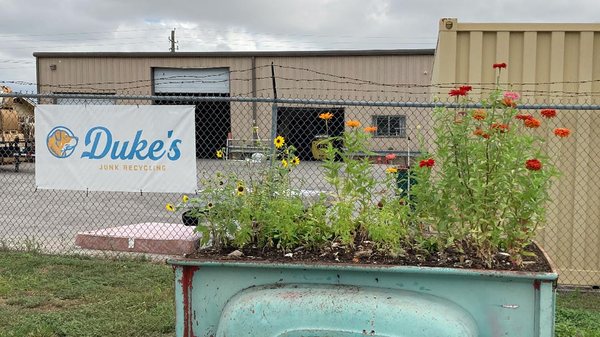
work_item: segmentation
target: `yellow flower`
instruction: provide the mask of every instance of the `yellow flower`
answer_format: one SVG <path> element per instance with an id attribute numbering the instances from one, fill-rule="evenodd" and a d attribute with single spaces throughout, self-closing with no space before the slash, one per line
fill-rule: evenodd
<path id="1" fill-rule="evenodd" d="M 217 152 L 216 150 L 216 154 L 217 158 L 223 158 L 223 154 L 224 155 L 222 150 L 218 150 Z"/>
<path id="2" fill-rule="evenodd" d="M 333 118 L 333 114 L 329 112 L 325 112 L 327 113 L 323 113 L 319 115 L 319 118 L 325 120 L 329 120 Z"/>
<path id="3" fill-rule="evenodd" d="M 238 185 L 237 190 L 237 195 L 240 196 L 244 194 L 245 190 L 244 186 L 242 185 Z"/>
<path id="4" fill-rule="evenodd" d="M 386 170 L 386 172 L 390 174 L 394 174 L 398 172 L 398 169 L 395 167 L 388 167 Z"/>
<path id="5" fill-rule="evenodd" d="M 280 148 L 284 145 L 285 141 L 284 137 L 280 136 L 277 136 L 274 141 L 274 143 L 275 147 L 279 149 Z"/>
<path id="6" fill-rule="evenodd" d="M 188 203 L 189 201 L 189 197 L 187 195 L 183 195 L 182 200 L 184 203 Z"/>
<path id="7" fill-rule="evenodd" d="M 360 126 L 362 124 L 358 121 L 354 120 L 350 120 L 346 122 L 346 124 L 348 127 L 355 128 Z"/>
<path id="8" fill-rule="evenodd" d="M 283 159 L 281 162 L 282 166 L 285 168 L 289 167 L 288 166 L 288 163 L 286 159 Z"/>
<path id="9" fill-rule="evenodd" d="M 295 166 L 299 165 L 300 161 L 299 157 L 294 157 L 292 160 L 292 164 Z"/>
<path id="10" fill-rule="evenodd" d="M 175 210 L 175 208 L 172 204 L 168 203 L 166 205 L 166 210 L 172 212 L 176 211 Z"/>

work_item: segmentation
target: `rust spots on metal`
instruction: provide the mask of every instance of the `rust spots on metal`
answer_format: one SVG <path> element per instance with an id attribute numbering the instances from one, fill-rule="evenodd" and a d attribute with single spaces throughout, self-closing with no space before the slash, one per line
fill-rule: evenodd
<path id="1" fill-rule="evenodd" d="M 191 292 L 192 288 L 193 281 L 193 277 L 195 273 L 201 267 L 195 266 L 184 266 L 182 272 L 182 276 L 180 282 L 182 287 L 183 309 L 183 315 L 184 337 L 195 337 L 193 333 L 192 314 Z"/>
<path id="2" fill-rule="evenodd" d="M 539 280 L 535 280 L 534 279 L 533 286 L 535 290 L 540 290 L 541 285 L 541 281 Z"/>

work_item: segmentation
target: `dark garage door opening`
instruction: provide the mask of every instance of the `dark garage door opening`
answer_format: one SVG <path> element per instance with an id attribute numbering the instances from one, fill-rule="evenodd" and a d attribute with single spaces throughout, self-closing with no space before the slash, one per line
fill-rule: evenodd
<path id="1" fill-rule="evenodd" d="M 195 105 L 196 151 L 197 158 L 216 158 L 216 151 L 226 147 L 227 137 L 231 130 L 231 114 L 229 101 L 186 101 L 178 100 L 176 96 L 211 97 L 229 97 L 229 94 L 215 93 L 158 93 L 155 95 L 165 96 L 165 100 L 157 100 L 153 104 L 162 105 Z"/>
<path id="2" fill-rule="evenodd" d="M 286 143 L 294 146 L 297 150 L 298 157 L 302 160 L 315 160 L 311 150 L 312 142 L 320 135 L 326 135 L 328 128 L 329 136 L 341 136 L 344 130 L 344 108 L 319 108 L 297 107 L 279 107 L 277 119 L 277 134 L 282 136 L 286 139 Z M 319 115 L 326 112 L 333 113 L 333 118 L 328 121 L 327 128 L 324 120 L 319 119 Z"/>

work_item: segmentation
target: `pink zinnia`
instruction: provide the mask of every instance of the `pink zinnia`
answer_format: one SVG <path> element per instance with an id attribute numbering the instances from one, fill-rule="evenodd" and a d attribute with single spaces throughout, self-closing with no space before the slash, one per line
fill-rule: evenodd
<path id="1" fill-rule="evenodd" d="M 519 99 L 520 98 L 520 94 L 516 92 L 505 92 L 503 97 L 514 101 Z"/>
<path id="2" fill-rule="evenodd" d="M 394 160 L 396 157 L 396 155 L 392 153 L 388 154 L 384 157 L 388 160 Z"/>

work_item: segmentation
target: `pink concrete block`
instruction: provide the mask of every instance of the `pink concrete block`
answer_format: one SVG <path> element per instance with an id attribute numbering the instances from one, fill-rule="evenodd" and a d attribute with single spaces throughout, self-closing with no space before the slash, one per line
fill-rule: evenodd
<path id="1" fill-rule="evenodd" d="M 196 249 L 198 240 L 200 237 L 200 233 L 194 233 L 194 227 L 188 227 L 181 224 L 157 223 L 141 223 L 124 226 L 103 229 L 78 233 L 76 237 L 75 244 L 80 247 L 86 249 L 119 251 L 162 254 L 173 255 L 180 255 L 193 253 Z"/>

